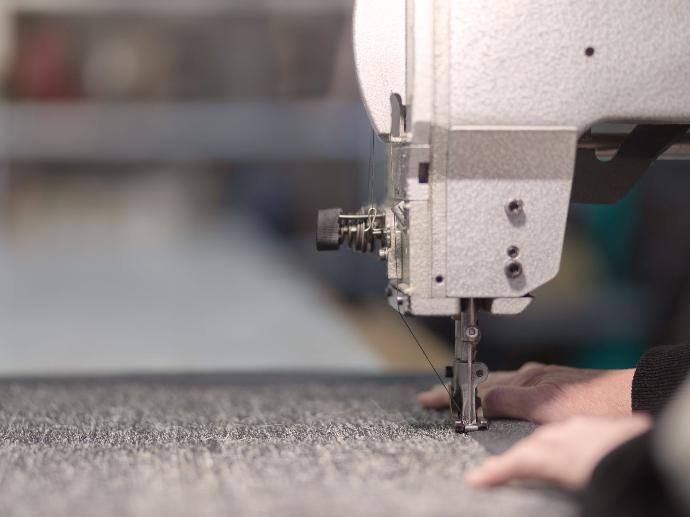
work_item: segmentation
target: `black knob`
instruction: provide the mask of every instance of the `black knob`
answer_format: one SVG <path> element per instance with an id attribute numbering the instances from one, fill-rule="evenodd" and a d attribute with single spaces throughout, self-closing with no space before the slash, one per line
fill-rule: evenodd
<path id="1" fill-rule="evenodd" d="M 339 217 L 342 213 L 342 208 L 329 209 L 319 210 L 317 222 L 316 247 L 318 251 L 333 251 L 339 249 L 341 241 Z"/>

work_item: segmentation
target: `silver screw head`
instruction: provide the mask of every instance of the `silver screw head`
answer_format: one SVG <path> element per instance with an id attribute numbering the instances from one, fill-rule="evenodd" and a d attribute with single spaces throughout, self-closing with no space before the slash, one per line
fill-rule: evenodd
<path id="1" fill-rule="evenodd" d="M 378 255 L 379 259 L 383 261 L 387 260 L 388 256 L 389 250 L 388 248 L 380 248 L 378 251 Z"/>
<path id="2" fill-rule="evenodd" d="M 480 336 L 480 330 L 475 326 L 468 326 L 465 330 L 465 334 L 466 338 L 473 340 L 478 339 Z"/>

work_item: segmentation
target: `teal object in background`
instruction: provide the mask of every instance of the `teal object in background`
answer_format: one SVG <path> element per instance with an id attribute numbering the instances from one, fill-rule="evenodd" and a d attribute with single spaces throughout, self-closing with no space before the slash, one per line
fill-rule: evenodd
<path id="1" fill-rule="evenodd" d="M 586 234 L 591 241 L 592 247 L 600 262 L 602 275 L 601 281 L 605 284 L 627 286 L 635 281 L 635 239 L 640 223 L 640 189 L 636 186 L 622 201 L 613 205 L 590 205 L 582 207 L 581 217 L 585 225 Z M 630 368 L 636 365 L 640 357 L 648 347 L 648 336 L 642 335 L 634 340 L 613 337 L 583 350 L 576 366 L 603 369 Z"/>
<path id="2" fill-rule="evenodd" d="M 614 283 L 629 282 L 633 276 L 634 238 L 639 226 L 640 202 L 639 188 L 635 187 L 622 201 L 613 205 L 592 205 L 584 206 L 581 214 L 586 226 L 586 231 L 592 242 L 593 247 L 599 256 L 606 276 L 604 280 Z"/>
<path id="3" fill-rule="evenodd" d="M 641 341 L 635 342 L 610 339 L 600 345 L 583 350 L 582 355 L 572 365 L 581 368 L 606 369 L 622 369 L 635 367 L 641 356 L 649 348 Z"/>

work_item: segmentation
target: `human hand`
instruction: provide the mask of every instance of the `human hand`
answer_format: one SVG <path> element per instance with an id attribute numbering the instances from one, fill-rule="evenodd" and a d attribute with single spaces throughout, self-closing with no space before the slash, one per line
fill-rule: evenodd
<path id="1" fill-rule="evenodd" d="M 486 460 L 480 467 L 466 474 L 465 481 L 472 486 L 479 488 L 490 488 L 521 480 L 546 482 L 567 490 L 576 491 L 584 489 L 589 481 L 596 466 L 608 453 L 625 442 L 648 431 L 652 425 L 651 417 L 645 414 L 633 414 L 626 417 L 576 417 L 566 421 L 544 426 L 503 454 Z"/>
<path id="2" fill-rule="evenodd" d="M 619 370 L 592 370 L 580 369 L 534 363 L 528 363 L 517 371 L 511 372 L 492 372 L 486 381 L 478 386 L 478 393 L 482 401 L 482 408 L 486 417 L 503 417 L 529 420 L 538 423 L 546 423 L 560 421 L 576 415 L 603 416 L 625 416 L 631 414 L 631 386 L 635 369 Z M 448 393 L 441 384 L 431 390 L 418 395 L 418 402 L 425 408 L 440 408 L 447 407 L 449 403 Z"/>

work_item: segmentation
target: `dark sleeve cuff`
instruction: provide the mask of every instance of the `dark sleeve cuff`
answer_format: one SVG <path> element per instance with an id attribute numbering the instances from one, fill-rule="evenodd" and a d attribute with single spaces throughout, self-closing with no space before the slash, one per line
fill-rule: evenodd
<path id="1" fill-rule="evenodd" d="M 632 383 L 632 411 L 642 411 L 657 415 L 669 401 L 688 375 L 690 371 L 690 345 L 678 345 L 674 346 L 663 346 L 652 348 L 642 357 L 637 366 Z"/>
<path id="2" fill-rule="evenodd" d="M 591 482 L 584 495 L 582 515 L 588 517 L 669 517 L 682 516 L 683 512 L 669 490 L 652 454 L 652 430 L 624 444 L 613 451 L 601 461 L 594 471 Z"/>

